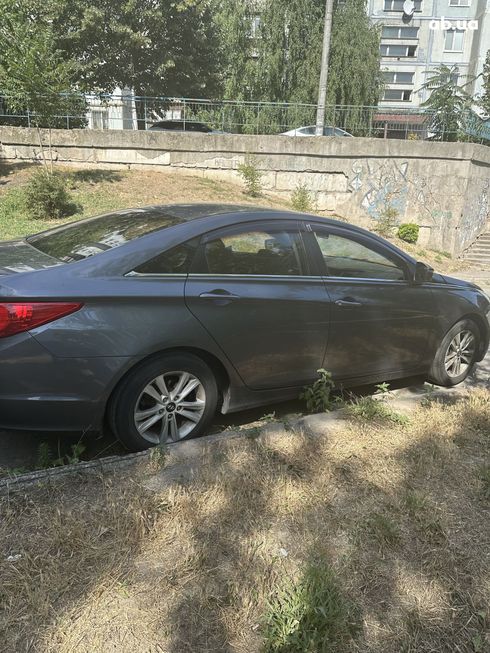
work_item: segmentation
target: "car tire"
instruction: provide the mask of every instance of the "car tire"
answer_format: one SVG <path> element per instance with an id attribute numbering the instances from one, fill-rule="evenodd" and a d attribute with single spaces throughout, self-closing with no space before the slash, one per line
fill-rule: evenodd
<path id="1" fill-rule="evenodd" d="M 185 440 L 202 435 L 215 414 L 218 402 L 218 386 L 214 375 L 210 368 L 198 357 L 188 353 L 169 353 L 153 358 L 130 372 L 120 384 L 110 402 L 108 409 L 108 420 L 113 433 L 130 451 L 141 451 L 157 445 Z"/>
<path id="2" fill-rule="evenodd" d="M 449 330 L 443 339 L 437 351 L 429 373 L 429 380 L 435 384 L 447 387 L 455 386 L 465 380 L 470 373 L 475 363 L 480 347 L 481 336 L 477 325 L 471 320 L 466 319 L 458 322 Z"/>

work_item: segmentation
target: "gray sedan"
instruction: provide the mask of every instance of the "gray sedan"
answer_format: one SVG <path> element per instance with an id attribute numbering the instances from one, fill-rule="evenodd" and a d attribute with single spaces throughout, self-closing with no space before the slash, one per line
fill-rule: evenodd
<path id="1" fill-rule="evenodd" d="M 172 205 L 120 211 L 66 225 L 21 240 L 0 244 L 0 427 L 56 431 L 98 430 L 106 423 L 129 449 L 140 450 L 159 443 L 176 441 L 202 433 L 217 410 L 225 413 L 296 397 L 301 387 L 314 381 L 321 366 L 329 370 L 338 384 L 355 384 L 423 374 L 438 384 L 453 385 L 462 381 L 487 350 L 489 300 L 477 286 L 438 274 L 374 234 L 341 222 L 292 212 L 231 205 Z"/>

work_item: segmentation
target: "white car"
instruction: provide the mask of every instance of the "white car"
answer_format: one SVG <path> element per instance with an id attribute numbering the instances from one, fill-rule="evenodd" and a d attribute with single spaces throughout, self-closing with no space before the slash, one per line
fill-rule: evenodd
<path id="1" fill-rule="evenodd" d="M 316 136 L 316 126 L 304 126 L 282 133 L 282 135 L 293 136 Z M 325 126 L 323 130 L 323 136 L 351 137 L 353 137 L 351 134 L 340 128 L 329 126 Z"/>

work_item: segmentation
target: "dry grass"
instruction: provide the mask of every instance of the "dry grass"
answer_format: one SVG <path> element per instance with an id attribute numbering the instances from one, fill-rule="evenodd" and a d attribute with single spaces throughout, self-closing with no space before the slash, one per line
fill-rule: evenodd
<path id="1" fill-rule="evenodd" d="M 352 419 L 320 437 L 283 431 L 266 437 L 224 441 L 204 455 L 198 477 L 185 484 L 164 487 L 151 493 L 143 488 L 144 476 L 93 479 L 4 500 L 1 505 L 0 560 L 0 651 L 103 653 L 277 652 L 476 653 L 490 650 L 490 602 L 488 470 L 490 447 L 490 392 L 478 391 L 453 406 L 435 404 L 419 408 L 406 425 Z M 6 555 L 21 556 L 8 562 Z"/>

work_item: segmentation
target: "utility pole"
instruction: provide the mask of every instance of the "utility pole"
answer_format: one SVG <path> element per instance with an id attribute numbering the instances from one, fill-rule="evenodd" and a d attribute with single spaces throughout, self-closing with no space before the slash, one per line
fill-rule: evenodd
<path id="1" fill-rule="evenodd" d="M 317 109 L 316 126 L 316 135 L 323 135 L 323 130 L 325 119 L 326 99 L 328 75 L 328 70 L 330 46 L 332 22 L 334 0 L 326 0 L 322 58 Z"/>

